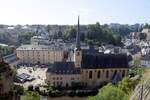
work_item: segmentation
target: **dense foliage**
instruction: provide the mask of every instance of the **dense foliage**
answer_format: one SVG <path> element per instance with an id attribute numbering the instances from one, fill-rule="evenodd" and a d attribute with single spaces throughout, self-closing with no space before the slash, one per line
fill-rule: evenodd
<path id="1" fill-rule="evenodd" d="M 130 73 L 133 73 L 135 75 L 140 75 L 140 76 L 144 73 L 145 69 L 145 68 L 138 66 L 134 66 L 130 68 Z"/>
<path id="2" fill-rule="evenodd" d="M 89 97 L 89 100 L 128 100 L 128 95 L 126 94 L 121 90 L 113 85 L 109 84 L 105 86 L 101 89 L 100 90 L 98 94 L 99 95 L 93 96 L 95 97 Z"/>
<path id="3" fill-rule="evenodd" d="M 133 91 L 136 86 L 139 82 L 139 79 L 132 79 L 128 77 L 125 77 L 124 79 L 117 84 L 116 85 L 108 84 L 99 90 L 99 92 L 96 96 L 92 97 L 89 97 L 89 100 L 129 100 L 130 95 Z"/>
<path id="4" fill-rule="evenodd" d="M 10 54 L 13 53 L 13 49 L 11 47 L 5 46 L 0 46 L 0 54 L 2 54 L 2 56 L 5 56 Z"/>
<path id="5" fill-rule="evenodd" d="M 93 40 L 93 41 L 98 43 L 99 45 L 102 44 L 108 44 L 121 45 L 122 44 L 121 41 L 121 36 L 120 38 L 119 34 L 116 33 L 109 28 L 101 26 L 99 23 L 97 23 L 93 25 L 89 25 L 88 28 L 87 34 L 85 34 L 85 39 L 88 40 Z"/>
<path id="6" fill-rule="evenodd" d="M 22 100 L 40 100 L 40 97 L 38 93 L 36 92 L 28 91 L 25 96 L 23 96 Z"/>
<path id="7" fill-rule="evenodd" d="M 139 81 L 139 79 L 135 79 L 135 80 L 128 78 L 130 77 L 124 77 L 126 78 L 122 78 L 124 79 L 118 83 L 118 88 L 122 90 L 123 91 L 128 95 L 132 92 L 138 83 Z"/>
<path id="8" fill-rule="evenodd" d="M 97 24 L 87 25 L 87 27 L 86 31 L 82 30 L 81 31 L 80 36 L 81 40 L 87 43 L 90 41 L 93 41 L 94 43 L 99 45 L 104 44 L 111 44 L 118 45 L 122 45 L 121 40 L 121 36 L 117 33 L 115 32 L 111 29 L 107 27 L 105 27 L 99 24 L 99 23 L 95 23 Z M 76 30 L 74 27 L 71 27 L 66 30 L 64 35 L 65 39 L 75 39 L 77 31 Z"/>
<path id="9" fill-rule="evenodd" d="M 150 26 L 147 22 L 142 28 L 142 29 L 145 28 L 150 28 Z"/>
<path id="10" fill-rule="evenodd" d="M 101 25 L 98 23 L 94 24 L 88 25 L 80 25 L 81 35 L 81 40 L 86 42 L 90 40 L 92 40 L 99 45 L 104 43 L 105 44 L 111 44 L 120 45 L 121 41 L 121 37 L 126 36 L 131 32 L 135 32 L 139 31 L 140 24 L 130 25 L 112 24 L 107 24 Z M 0 36 L 0 43 L 3 43 L 11 45 L 19 45 L 22 43 L 29 43 L 31 37 L 36 34 L 35 30 L 39 25 L 30 25 L 26 26 L 29 28 L 25 29 L 21 27 L 24 27 L 20 25 L 18 26 L 12 26 L 15 28 L 11 29 L 7 29 L 8 26 L 2 25 L 1 24 L 0 31 L 1 29 Z M 55 39 L 62 37 L 64 40 L 69 39 L 75 38 L 77 26 L 75 25 L 40 25 L 40 26 L 47 31 L 51 39 L 52 38 L 57 38 Z M 150 25 L 146 24 L 144 26 L 140 28 L 140 32 L 143 28 L 149 28 Z"/>
<path id="11" fill-rule="evenodd" d="M 129 69 L 129 72 L 130 74 L 139 75 L 141 76 L 144 72 L 145 70 L 145 68 L 140 66 L 140 59 L 133 59 L 132 64 L 133 62 L 133 66 Z"/>
<path id="12" fill-rule="evenodd" d="M 74 27 L 70 27 L 68 28 L 67 28 L 64 34 L 64 36 L 67 40 L 67 37 L 69 39 L 76 38 L 77 31 L 76 30 Z"/>
<path id="13" fill-rule="evenodd" d="M 30 43 L 30 41 L 31 37 L 35 34 L 34 33 L 28 32 L 26 33 L 19 33 L 18 39 L 20 43 Z"/>

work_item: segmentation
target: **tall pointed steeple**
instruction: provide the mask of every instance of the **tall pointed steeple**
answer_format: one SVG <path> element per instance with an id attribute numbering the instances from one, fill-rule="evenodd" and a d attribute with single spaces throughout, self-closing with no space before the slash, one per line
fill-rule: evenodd
<path id="1" fill-rule="evenodd" d="M 80 44 L 80 20 L 78 15 L 78 22 L 77 29 L 76 42 L 76 50 L 80 50 L 81 49 Z"/>
<path id="2" fill-rule="evenodd" d="M 77 28 L 76 41 L 76 48 L 73 50 L 75 50 L 74 55 L 75 66 L 76 68 L 80 68 L 81 67 L 82 55 L 82 51 L 80 45 L 80 29 L 79 16 L 78 17 L 78 23 Z"/>

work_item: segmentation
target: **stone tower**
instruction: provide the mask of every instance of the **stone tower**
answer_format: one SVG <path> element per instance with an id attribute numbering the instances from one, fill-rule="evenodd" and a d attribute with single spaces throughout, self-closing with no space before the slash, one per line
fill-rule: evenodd
<path id="1" fill-rule="evenodd" d="M 82 53 L 80 43 L 80 24 L 79 15 L 78 18 L 78 23 L 77 28 L 76 41 L 76 47 L 74 51 L 74 55 L 75 67 L 80 68 L 81 66 L 82 57 Z"/>

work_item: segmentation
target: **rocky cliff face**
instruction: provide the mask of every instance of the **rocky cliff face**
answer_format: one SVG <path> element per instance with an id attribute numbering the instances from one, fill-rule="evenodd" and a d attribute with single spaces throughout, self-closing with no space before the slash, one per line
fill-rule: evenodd
<path id="1" fill-rule="evenodd" d="M 0 100 L 12 100 L 13 94 L 13 72 L 9 65 L 8 64 L 4 62 L 2 58 L 0 58 Z"/>

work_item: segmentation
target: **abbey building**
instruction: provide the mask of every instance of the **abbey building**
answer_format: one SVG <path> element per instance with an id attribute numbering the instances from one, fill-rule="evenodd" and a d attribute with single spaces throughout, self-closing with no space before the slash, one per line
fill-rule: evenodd
<path id="1" fill-rule="evenodd" d="M 52 86 L 59 87 L 57 86 L 68 87 L 75 85 L 75 84 L 79 84 L 86 87 L 95 87 L 99 86 L 105 82 L 110 82 L 115 83 L 120 80 L 124 77 L 128 75 L 128 58 L 126 54 L 105 54 L 96 50 L 93 48 L 86 49 L 82 49 L 80 43 L 80 30 L 79 17 L 78 20 L 77 30 L 76 41 L 76 46 L 74 49 L 73 55 L 73 60 L 69 61 L 55 61 L 52 67 L 47 70 L 46 77 L 46 83 Z"/>

